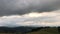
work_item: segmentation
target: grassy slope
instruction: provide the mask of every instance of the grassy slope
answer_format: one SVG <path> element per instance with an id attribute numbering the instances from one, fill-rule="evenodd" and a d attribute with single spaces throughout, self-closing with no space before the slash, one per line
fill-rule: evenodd
<path id="1" fill-rule="evenodd" d="M 36 32 L 26 33 L 29 34 L 59 34 L 58 30 L 56 29 L 58 28 L 45 28 L 47 29 L 42 29 Z"/>

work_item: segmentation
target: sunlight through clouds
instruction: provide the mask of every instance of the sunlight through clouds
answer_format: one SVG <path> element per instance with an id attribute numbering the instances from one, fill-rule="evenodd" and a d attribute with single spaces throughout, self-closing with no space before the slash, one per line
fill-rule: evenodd
<path id="1" fill-rule="evenodd" d="M 21 15 L 17 15 L 5 16 L 0 17 L 0 26 L 15 27 L 22 26 L 37 27 L 48 27 L 46 26 L 52 27 L 56 27 L 60 26 L 60 10 L 56 10 L 56 11 L 49 12 L 37 13 L 38 12 L 32 13 Z"/>

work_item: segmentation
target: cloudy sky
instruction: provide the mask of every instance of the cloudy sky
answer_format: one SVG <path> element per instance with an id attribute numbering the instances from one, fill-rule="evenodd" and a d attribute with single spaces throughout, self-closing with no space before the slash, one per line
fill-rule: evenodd
<path id="1" fill-rule="evenodd" d="M 56 27 L 60 26 L 60 22 L 59 24 L 60 20 L 60 0 L 0 0 L 0 26 L 4 26 L 11 27 L 23 26 L 36 27 L 48 27 L 46 26 L 52 27 Z"/>

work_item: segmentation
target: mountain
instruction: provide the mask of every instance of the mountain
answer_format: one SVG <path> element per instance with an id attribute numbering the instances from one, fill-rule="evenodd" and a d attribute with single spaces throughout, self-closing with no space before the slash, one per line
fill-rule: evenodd
<path id="1" fill-rule="evenodd" d="M 42 27 L 38 28 L 39 27 L 26 27 L 20 26 L 22 27 L 13 27 L 15 28 L 7 27 L 0 27 L 0 32 L 25 32 L 23 33 L 28 32 L 35 31 L 35 29 L 38 30 L 38 29 L 42 29 Z"/>

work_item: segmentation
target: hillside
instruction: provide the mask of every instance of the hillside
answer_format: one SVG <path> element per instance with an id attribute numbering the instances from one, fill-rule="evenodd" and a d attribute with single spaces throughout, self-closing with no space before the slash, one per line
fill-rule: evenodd
<path id="1" fill-rule="evenodd" d="M 58 30 L 58 28 L 53 27 L 53 28 L 45 27 L 43 28 L 43 27 L 40 27 L 40 28 L 34 28 L 33 27 L 31 28 L 31 27 L 16 27 L 16 28 L 0 27 L 0 34 L 24 34 L 25 32 L 26 34 L 59 34 L 59 32 L 60 30 Z M 60 29 L 60 28 L 59 29 Z"/>

